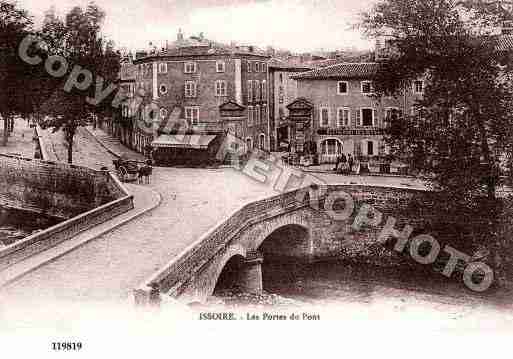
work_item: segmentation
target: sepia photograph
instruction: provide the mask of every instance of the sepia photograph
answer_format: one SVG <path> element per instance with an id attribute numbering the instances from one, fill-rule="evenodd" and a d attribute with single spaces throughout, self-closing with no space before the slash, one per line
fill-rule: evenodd
<path id="1" fill-rule="evenodd" d="M 157 356 L 313 356 L 476 357 L 506 355 L 489 341 L 500 341 L 506 349 L 513 332 L 513 0 L 0 0 L 0 350 L 5 355 L 49 357 L 65 353 L 86 358 Z"/>

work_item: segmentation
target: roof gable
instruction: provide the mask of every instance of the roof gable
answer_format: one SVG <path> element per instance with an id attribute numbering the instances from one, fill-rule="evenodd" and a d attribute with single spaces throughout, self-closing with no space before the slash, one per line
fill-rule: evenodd
<path id="1" fill-rule="evenodd" d="M 245 107 L 236 103 L 236 102 L 233 101 L 232 100 L 228 101 L 219 106 L 219 109 L 222 111 L 240 111 L 245 109 Z"/>
<path id="2" fill-rule="evenodd" d="M 295 100 L 290 104 L 286 106 L 289 111 L 308 110 L 312 110 L 314 105 L 304 98 L 299 98 Z"/>

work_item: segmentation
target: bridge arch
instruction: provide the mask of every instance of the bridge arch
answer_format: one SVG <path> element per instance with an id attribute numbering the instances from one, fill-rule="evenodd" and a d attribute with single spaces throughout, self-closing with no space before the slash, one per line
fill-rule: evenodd
<path id="1" fill-rule="evenodd" d="M 267 241 L 275 236 L 277 232 L 284 230 L 284 228 L 295 228 L 304 230 L 305 234 L 309 234 L 304 239 L 308 241 L 308 246 L 311 247 L 311 237 L 312 239 L 310 220 L 309 216 L 304 213 L 295 212 L 293 213 L 289 213 L 282 216 L 276 217 L 268 221 L 261 223 L 257 226 L 255 226 L 255 231 L 249 231 L 248 235 L 250 238 L 250 242 L 247 246 L 248 249 L 254 251 L 258 251 L 264 242 Z"/>
<path id="2" fill-rule="evenodd" d="M 195 298 L 205 298 L 212 295 L 221 276 L 223 271 L 229 262 L 240 261 L 245 260 L 247 251 L 244 246 L 236 244 L 237 245 L 232 245 L 227 248 L 222 255 L 217 257 L 214 262 L 209 265 L 204 273 L 197 279 L 202 279 L 199 284 L 195 285 L 196 292 L 192 296 Z M 190 296 L 192 293 L 189 293 Z"/>
<path id="3" fill-rule="evenodd" d="M 258 246 L 258 251 L 267 259 L 270 257 L 279 257 L 283 258 L 288 257 L 307 257 L 311 252 L 311 245 L 310 232 L 309 228 L 301 224 L 287 224 L 277 228 L 263 239 Z"/>

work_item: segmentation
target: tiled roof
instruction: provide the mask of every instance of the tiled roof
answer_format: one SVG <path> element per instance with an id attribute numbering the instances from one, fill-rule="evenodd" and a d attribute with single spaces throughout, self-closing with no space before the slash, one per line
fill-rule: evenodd
<path id="1" fill-rule="evenodd" d="M 288 69 L 299 69 L 308 70 L 317 68 L 308 64 L 299 62 L 300 61 L 294 61 L 289 59 L 285 59 L 273 58 L 269 60 L 268 65 L 269 68 Z"/>
<path id="2" fill-rule="evenodd" d="M 362 78 L 366 78 L 373 77 L 377 73 L 378 67 L 378 63 L 341 63 L 298 74 L 291 77 L 298 80 L 309 79 L 339 79 Z"/>
<path id="3" fill-rule="evenodd" d="M 165 56 L 174 57 L 201 56 L 207 56 L 218 55 L 229 56 L 233 54 L 251 55 L 253 56 L 268 57 L 258 49 L 253 47 L 252 50 L 249 50 L 250 47 L 232 47 L 228 45 L 221 45 L 211 43 L 213 44 L 203 44 L 196 46 L 170 47 L 156 53 L 152 53 L 145 57 L 141 58 L 142 59 L 154 57 L 167 57 Z"/>

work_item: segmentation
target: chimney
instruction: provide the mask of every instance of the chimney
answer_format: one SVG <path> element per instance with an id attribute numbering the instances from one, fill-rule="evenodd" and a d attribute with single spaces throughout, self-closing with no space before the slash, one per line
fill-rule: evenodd
<path id="1" fill-rule="evenodd" d="M 182 32 L 182 29 L 180 28 L 177 35 L 177 41 L 182 42 L 184 40 L 184 36 Z"/>

